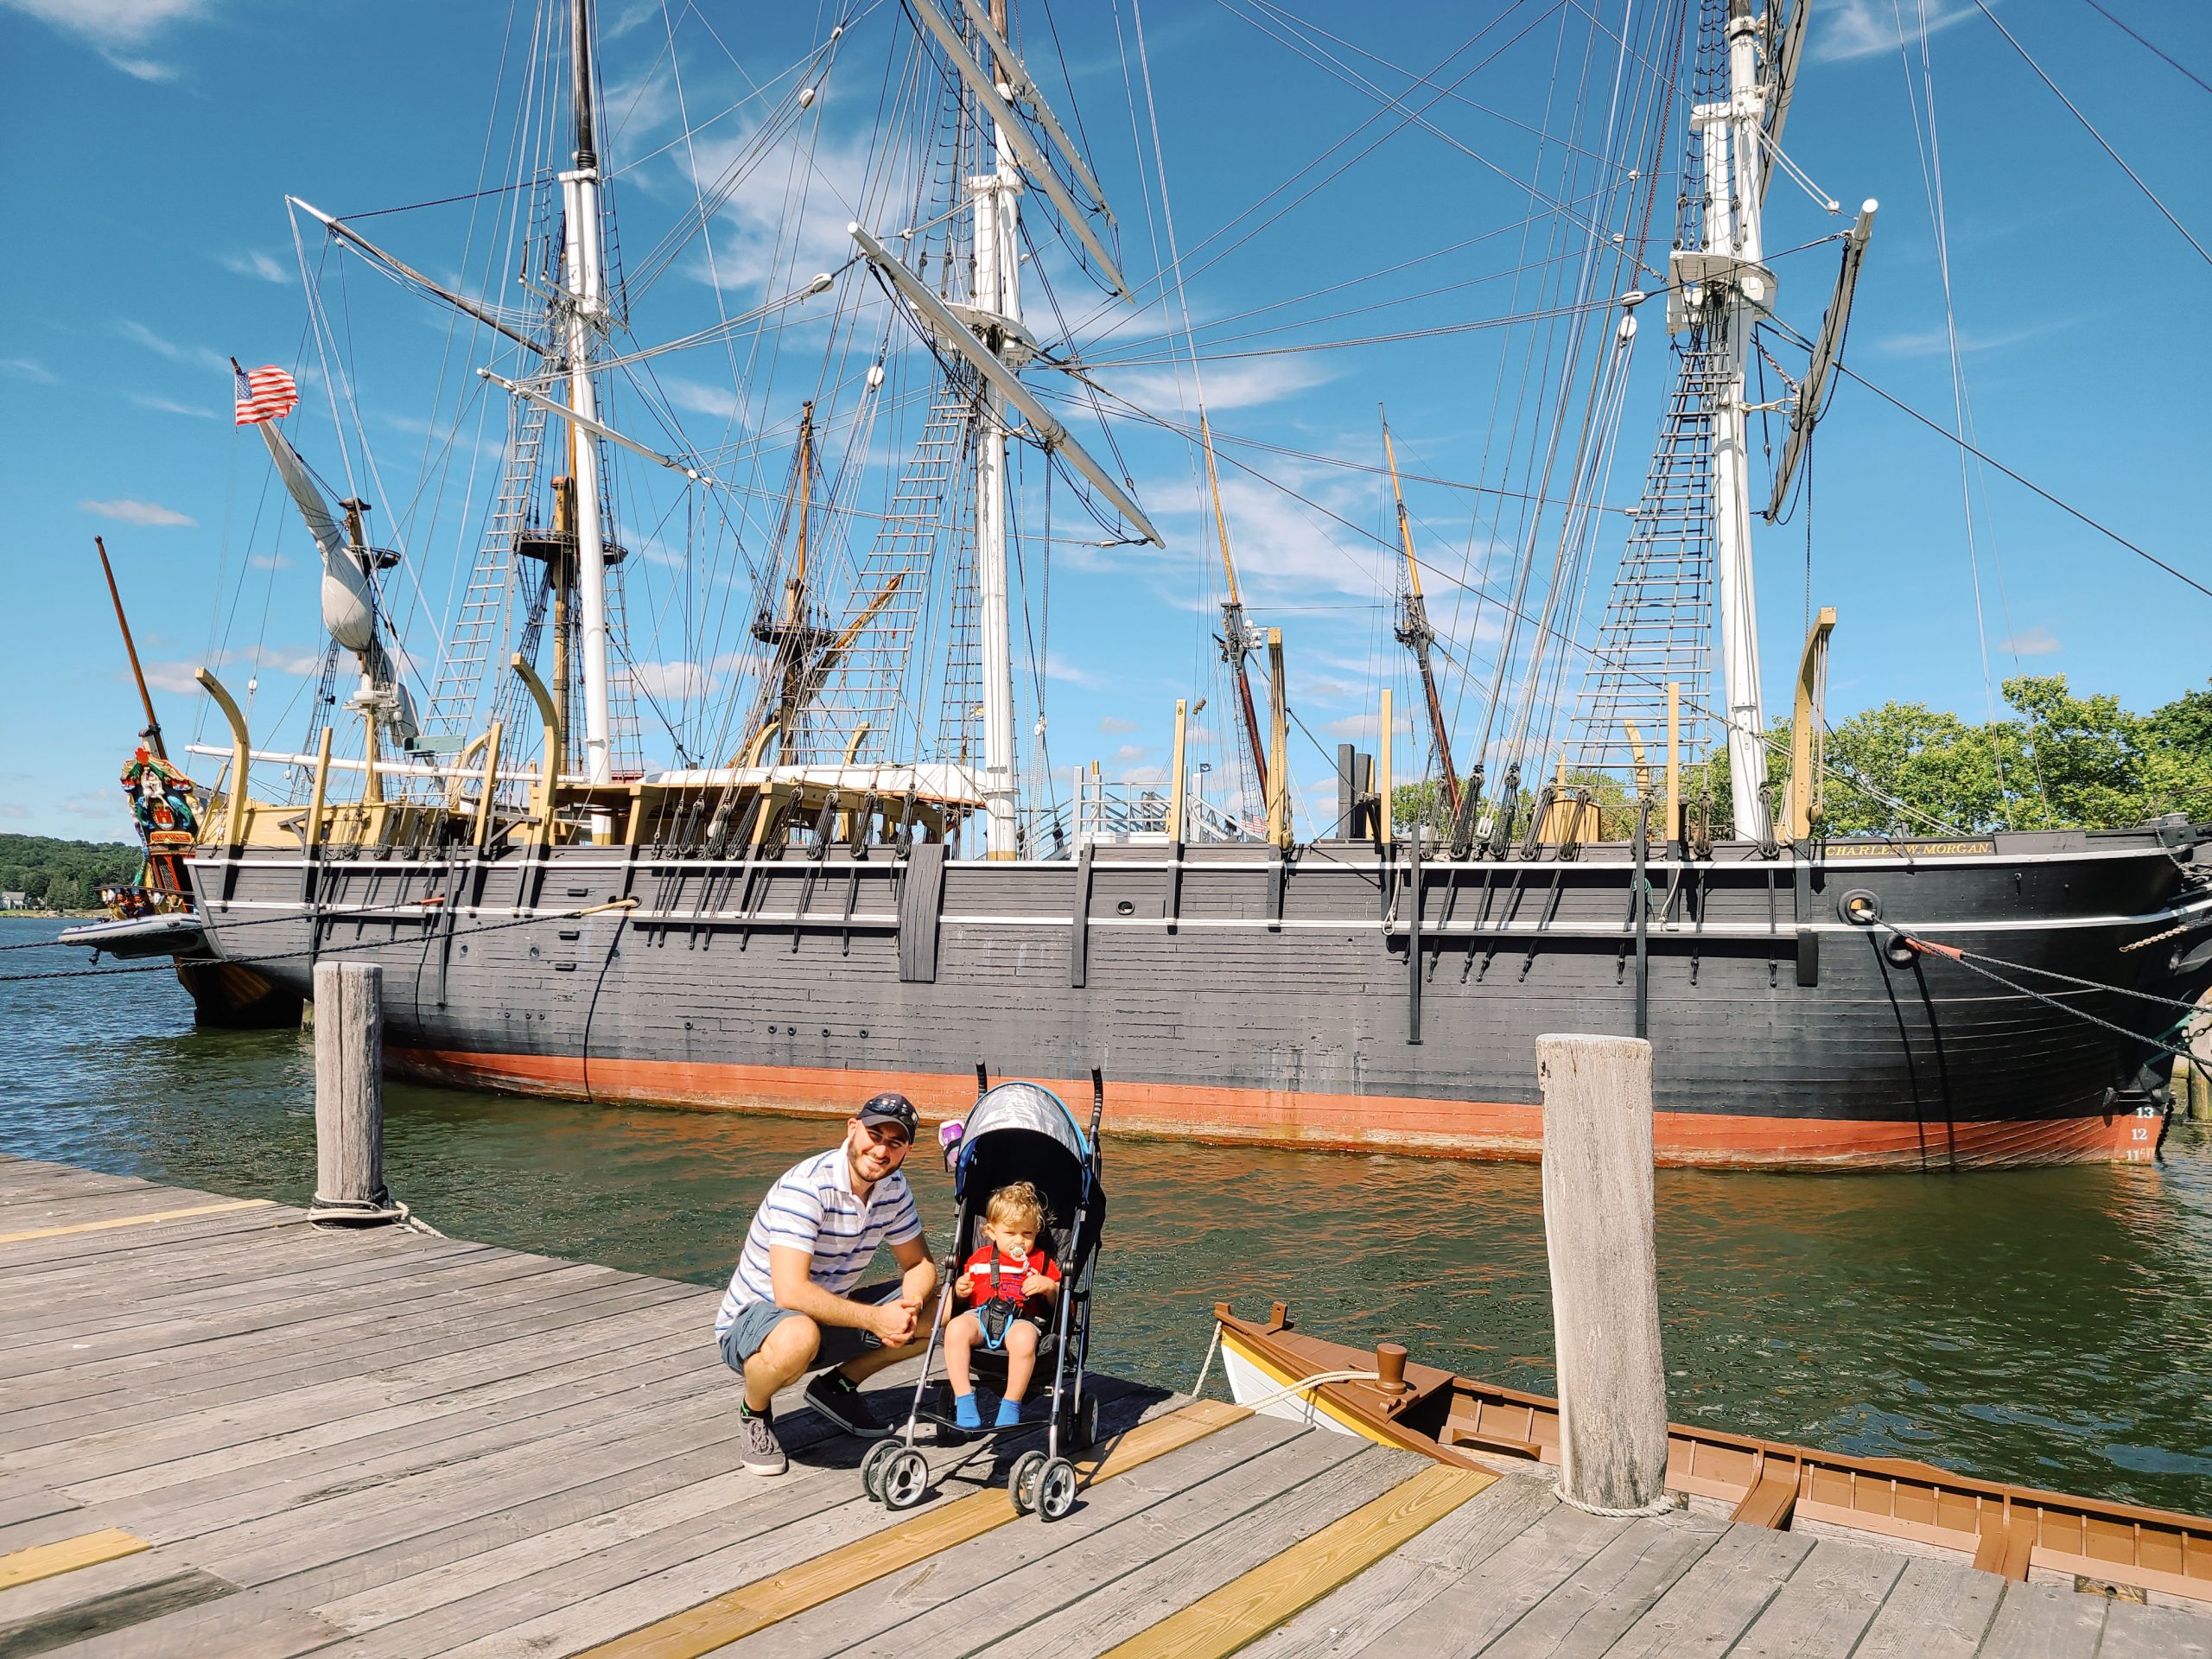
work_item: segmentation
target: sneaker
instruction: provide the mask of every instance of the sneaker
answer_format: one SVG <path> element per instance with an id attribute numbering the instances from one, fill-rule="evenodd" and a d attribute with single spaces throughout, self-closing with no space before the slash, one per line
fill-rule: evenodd
<path id="1" fill-rule="evenodd" d="M 835 1425 L 850 1433 L 864 1439 L 883 1439 L 893 1431 L 878 1419 L 859 1386 L 834 1367 L 817 1375 L 807 1387 L 803 1396 L 806 1403 Z"/>
<path id="2" fill-rule="evenodd" d="M 739 1430 L 739 1449 L 741 1465 L 753 1473 L 765 1477 L 782 1476 L 787 1470 L 788 1459 L 770 1418 L 741 1406 Z"/>

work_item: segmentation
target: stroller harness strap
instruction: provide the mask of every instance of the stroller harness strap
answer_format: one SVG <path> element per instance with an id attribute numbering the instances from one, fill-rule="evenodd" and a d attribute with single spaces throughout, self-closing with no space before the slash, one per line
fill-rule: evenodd
<path id="1" fill-rule="evenodd" d="M 1013 1265 L 994 1241 L 976 1255 L 988 1255 L 988 1294 L 977 1294 L 985 1287 L 976 1285 L 974 1311 L 988 1351 L 1000 1351 L 1014 1319 L 1027 1312 L 1028 1299 L 1022 1287 L 1033 1265 L 1026 1258 L 1019 1263 L 1023 1279 L 1010 1285 L 1004 1283 L 1002 1274 L 1013 1272 Z M 1056 1266 L 1048 1256 L 1034 1269 L 1056 1281 L 1059 1277 Z M 971 1257 L 966 1270 L 972 1281 L 979 1264 Z"/>

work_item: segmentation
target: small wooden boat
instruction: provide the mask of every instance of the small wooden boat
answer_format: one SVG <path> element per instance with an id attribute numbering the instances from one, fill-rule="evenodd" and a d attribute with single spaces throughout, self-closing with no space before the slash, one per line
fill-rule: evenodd
<path id="1" fill-rule="evenodd" d="M 1732 1520 L 1779 1529 L 1797 1528 L 1952 1554 L 2005 1578 L 2071 1574 L 2079 1587 L 2212 1605 L 2212 1518 L 2051 1493 L 1961 1475 L 1913 1460 L 1844 1456 L 1794 1445 L 1670 1423 L 1667 1486 L 1690 1500 L 1726 1506 Z M 1556 1400 L 1410 1363 L 1403 1346 L 1388 1342 L 1367 1351 L 1294 1331 L 1285 1303 L 1274 1303 L 1264 1322 L 1239 1319 L 1225 1302 L 1215 1305 L 1220 1350 L 1232 1392 L 1240 1404 L 1459 1464 L 1488 1468 L 1557 1465 L 1560 1437 Z"/>

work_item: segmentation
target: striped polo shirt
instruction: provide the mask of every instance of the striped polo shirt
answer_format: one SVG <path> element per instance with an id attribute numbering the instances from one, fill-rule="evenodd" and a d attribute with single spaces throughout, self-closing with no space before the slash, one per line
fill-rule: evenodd
<path id="1" fill-rule="evenodd" d="M 717 1312 L 716 1332 L 724 1332 L 745 1306 L 773 1300 L 769 1250 L 777 1245 L 803 1250 L 811 1256 L 810 1277 L 815 1285 L 834 1294 L 843 1294 L 857 1285 L 880 1244 L 902 1244 L 921 1236 L 923 1229 L 917 1205 L 903 1173 L 895 1171 L 876 1183 L 866 1200 L 854 1194 L 847 1152 L 842 1145 L 794 1166 L 779 1179 L 762 1202 L 749 1228 L 741 1257 Z"/>

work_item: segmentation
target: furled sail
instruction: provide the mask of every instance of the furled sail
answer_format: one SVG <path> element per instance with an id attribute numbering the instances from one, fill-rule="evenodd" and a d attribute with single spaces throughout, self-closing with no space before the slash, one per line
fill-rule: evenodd
<path id="1" fill-rule="evenodd" d="M 374 599 L 359 555 L 352 550 L 302 459 L 272 423 L 263 423 L 259 429 L 277 470 L 320 550 L 322 563 L 321 607 L 324 626 L 340 646 L 357 653 L 368 653 L 376 641 Z"/>

